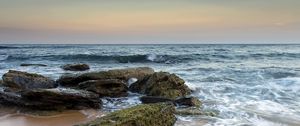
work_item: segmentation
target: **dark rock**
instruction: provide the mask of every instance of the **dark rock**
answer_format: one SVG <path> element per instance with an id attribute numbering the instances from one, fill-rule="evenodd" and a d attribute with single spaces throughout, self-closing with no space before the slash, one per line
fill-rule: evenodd
<path id="1" fill-rule="evenodd" d="M 22 63 L 24 64 L 20 64 L 20 66 L 35 66 L 46 67 L 48 65 L 42 64 L 30 64 Z"/>
<path id="2" fill-rule="evenodd" d="M 59 83 L 63 86 L 76 86 L 81 82 L 87 81 L 90 80 L 99 80 L 114 79 L 118 79 L 123 81 L 126 82 L 131 78 L 143 79 L 146 75 L 149 75 L 154 73 L 154 71 L 152 68 L 146 67 L 139 67 L 137 68 L 133 68 L 119 69 L 106 71 L 94 72 L 86 73 L 79 75 L 65 75 L 61 77 L 58 80 Z"/>
<path id="3" fill-rule="evenodd" d="M 173 100 L 171 99 L 161 97 L 151 96 L 142 96 L 141 98 L 140 96 L 140 101 L 145 104 L 153 103 L 168 102 L 173 102 Z"/>
<path id="4" fill-rule="evenodd" d="M 151 96 L 142 96 L 141 98 L 140 96 L 140 101 L 145 104 L 152 103 L 169 102 L 175 103 L 174 104 L 179 106 L 194 107 L 200 108 L 202 104 L 200 100 L 198 98 L 192 97 L 182 97 L 175 100 L 163 97 Z"/>
<path id="5" fill-rule="evenodd" d="M 55 89 L 37 89 L 26 91 L 21 93 L 21 95 L 24 101 L 26 101 L 25 106 L 32 108 L 49 110 L 54 109 L 59 110 L 68 109 L 72 109 L 93 108 L 100 108 L 100 107 L 102 103 L 97 94 L 88 91 L 71 89 L 53 88 Z"/>
<path id="6" fill-rule="evenodd" d="M 19 92 L 13 92 L 7 91 L 3 88 L 0 88 L 0 104 L 3 105 L 10 106 L 14 106 L 35 110 L 56 110 L 73 109 L 94 108 L 99 108 L 102 103 L 97 94 L 95 94 L 91 92 L 81 90 L 67 89 L 61 89 L 57 88 L 51 89 L 38 89 L 30 90 Z"/>
<path id="7" fill-rule="evenodd" d="M 67 64 L 63 66 L 62 65 L 62 69 L 72 71 L 82 71 L 89 70 L 90 69 L 89 65 L 85 64 Z"/>
<path id="8" fill-rule="evenodd" d="M 6 87 L 0 87 L 0 104 L 5 105 L 20 105 L 24 104 L 23 99 L 22 101 L 21 95 L 15 92 L 8 91 L 7 89 L 10 89 Z"/>
<path id="9" fill-rule="evenodd" d="M 128 88 L 127 86 L 123 81 L 115 79 L 108 79 L 104 80 L 91 80 L 80 83 L 79 83 L 78 87 L 79 89 L 83 89 L 89 91 L 99 94 L 100 97 L 123 97 L 128 95 L 127 90 L 128 92 Z"/>
<path id="10" fill-rule="evenodd" d="M 147 84 L 149 79 L 152 75 L 153 74 L 149 75 L 148 75 L 143 78 L 144 79 L 138 80 L 134 83 L 133 83 L 129 86 L 129 90 L 132 92 L 143 93 L 141 94 L 146 94 L 146 90 L 148 87 L 148 85 Z"/>
<path id="11" fill-rule="evenodd" d="M 23 90 L 31 89 L 44 88 L 52 88 L 56 87 L 56 85 L 55 81 L 54 81 L 49 78 L 45 77 L 41 75 L 31 73 L 23 72 L 19 71 L 9 70 L 9 72 L 4 74 L 2 78 L 4 83 L 3 85 L 11 88 Z"/>
<path id="12" fill-rule="evenodd" d="M 190 106 L 201 107 L 202 103 L 201 102 L 198 98 L 194 97 L 184 97 L 177 99 L 173 102 L 176 102 L 174 103 L 180 106 Z"/>
<path id="13" fill-rule="evenodd" d="M 172 126 L 176 123 L 176 118 L 174 114 L 175 111 L 175 107 L 171 104 L 159 103 L 157 104 L 145 104 L 139 105 L 126 109 L 124 109 L 119 111 L 113 112 L 105 116 L 92 121 L 85 124 L 77 125 L 80 126 Z"/>
<path id="14" fill-rule="evenodd" d="M 172 99 L 176 99 L 178 97 L 183 97 L 188 95 L 192 92 L 191 91 L 184 83 L 185 83 L 183 79 L 180 78 L 174 74 L 171 74 L 167 72 L 157 72 L 153 74 L 146 76 L 144 79 L 140 80 L 133 84 L 129 86 L 130 91 L 145 94 L 149 96 L 159 96 Z"/>
<path id="15" fill-rule="evenodd" d="M 62 75 L 57 81 L 57 83 L 61 85 L 61 86 L 68 87 L 74 87 L 79 86 L 77 85 L 81 82 L 88 81 L 80 78 L 79 79 L 79 75 L 73 74 L 64 74 L 66 75 Z"/>

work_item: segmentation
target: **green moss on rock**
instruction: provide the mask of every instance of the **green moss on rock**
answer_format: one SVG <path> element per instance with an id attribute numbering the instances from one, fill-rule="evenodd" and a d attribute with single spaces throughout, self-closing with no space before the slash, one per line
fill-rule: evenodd
<path id="1" fill-rule="evenodd" d="M 111 113 L 106 116 L 97 119 L 88 123 L 79 125 L 77 126 L 172 126 L 176 122 L 176 118 L 174 114 L 175 110 L 174 106 L 172 104 L 164 103 L 157 103 L 155 104 L 145 104 L 139 105 L 126 109 L 118 111 Z"/>
<path id="2" fill-rule="evenodd" d="M 62 86 L 78 86 L 79 83 L 82 82 L 90 80 L 99 80 L 114 79 L 118 79 L 123 81 L 126 82 L 131 78 L 136 78 L 139 80 L 143 79 L 146 76 L 154 73 L 154 71 L 152 68 L 146 67 L 136 67 L 138 68 L 134 68 L 118 69 L 105 71 L 93 72 L 86 73 L 79 75 L 66 75 L 59 78 L 58 81 Z"/>
<path id="3" fill-rule="evenodd" d="M 202 103 L 198 98 L 194 97 L 181 97 L 183 98 L 179 98 L 174 101 L 177 105 L 183 106 L 187 106 L 189 107 L 193 106 L 194 107 L 201 108 L 202 104 Z"/>
<path id="4" fill-rule="evenodd" d="M 149 76 L 144 79 L 137 82 L 131 85 L 130 88 L 131 91 L 140 93 L 145 94 L 151 96 L 158 96 L 172 99 L 176 99 L 178 97 L 183 97 L 188 95 L 192 92 L 191 91 L 185 84 L 184 80 L 177 76 L 178 75 L 167 73 L 169 72 L 157 72 Z"/>
<path id="5" fill-rule="evenodd" d="M 127 85 L 122 81 L 121 80 L 113 79 L 109 79 L 105 80 L 91 80 L 80 83 L 79 84 L 78 88 L 93 92 L 99 94 L 100 97 L 123 97 L 128 95 L 127 91 L 128 89 Z"/>
<path id="6" fill-rule="evenodd" d="M 202 109 L 191 107 L 187 108 L 177 108 L 175 113 L 178 115 L 184 116 L 197 115 L 202 115 L 214 117 L 218 115 L 216 112 L 212 111 L 203 111 Z"/>

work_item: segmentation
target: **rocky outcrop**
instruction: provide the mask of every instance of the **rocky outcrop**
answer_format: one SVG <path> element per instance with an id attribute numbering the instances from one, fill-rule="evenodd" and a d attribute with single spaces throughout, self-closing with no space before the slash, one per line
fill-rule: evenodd
<path id="1" fill-rule="evenodd" d="M 173 102 L 173 100 L 168 98 L 161 97 L 151 96 L 142 96 L 141 98 L 140 96 L 140 101 L 144 104 L 154 103 L 169 102 Z"/>
<path id="2" fill-rule="evenodd" d="M 204 111 L 201 109 L 197 108 L 193 108 L 189 107 L 190 108 L 177 108 L 175 114 L 180 115 L 186 116 L 189 115 L 198 115 L 213 116 L 211 117 L 217 116 L 217 112 L 211 111 Z"/>
<path id="3" fill-rule="evenodd" d="M 139 105 L 126 109 L 114 112 L 111 113 L 105 116 L 92 121 L 85 124 L 77 125 L 80 126 L 172 126 L 176 122 L 176 118 L 174 114 L 175 110 L 175 108 L 172 104 L 160 103 L 158 104 L 147 104 Z"/>
<path id="4" fill-rule="evenodd" d="M 22 63 L 24 64 L 20 64 L 20 66 L 25 66 L 23 67 L 28 66 L 35 66 L 46 67 L 48 65 L 42 64 L 32 64 Z"/>
<path id="5" fill-rule="evenodd" d="M 63 86 L 76 86 L 81 82 L 87 81 L 90 80 L 99 80 L 114 79 L 118 79 L 123 81 L 126 82 L 131 78 L 136 78 L 139 80 L 143 79 L 146 76 L 154 73 L 154 71 L 152 68 L 146 67 L 138 67 L 136 68 L 117 69 L 113 70 L 106 71 L 94 72 L 86 73 L 78 75 L 65 75 L 61 77 L 58 79 L 58 83 L 59 83 Z"/>
<path id="6" fill-rule="evenodd" d="M 30 90 L 19 92 L 14 92 L 6 91 L 5 89 L 1 88 L 0 93 L 0 102 L 2 105 L 15 106 L 32 109 L 37 110 L 57 110 L 72 109 L 93 108 L 100 108 L 100 107 L 102 103 L 97 94 L 95 94 L 91 92 L 81 90 L 67 89 L 53 88 L 55 89 L 38 89 Z"/>
<path id="7" fill-rule="evenodd" d="M 81 89 L 93 92 L 97 94 L 99 94 L 100 97 L 123 97 L 128 95 L 127 90 L 128 92 L 128 88 L 127 86 L 123 81 L 115 79 L 108 79 L 104 80 L 91 80 L 80 83 L 79 82 L 78 88 Z"/>
<path id="8" fill-rule="evenodd" d="M 29 73 L 25 72 L 10 70 L 8 71 L 10 72 L 5 73 L 2 78 L 3 80 L 3 85 L 14 89 L 23 90 L 31 89 L 46 88 L 54 88 L 56 85 L 55 81 L 51 80 L 51 79 L 38 74 Z"/>
<path id="9" fill-rule="evenodd" d="M 85 64 L 67 64 L 61 67 L 61 68 L 65 70 L 74 71 L 82 71 L 89 70 L 90 69 L 89 65 Z"/>
<path id="10" fill-rule="evenodd" d="M 175 100 L 168 98 L 153 96 L 144 96 L 140 97 L 141 102 L 145 104 L 153 103 L 170 102 L 174 103 L 175 105 L 189 107 L 195 107 L 200 108 L 202 104 L 200 100 L 198 98 L 194 97 L 183 97 L 175 99 Z"/>
<path id="11" fill-rule="evenodd" d="M 200 108 L 202 104 L 200 100 L 198 98 L 194 97 L 181 97 L 183 98 L 179 98 L 174 101 L 174 103 L 180 106 L 186 106 L 191 107 L 192 106 Z"/>
<path id="12" fill-rule="evenodd" d="M 90 92 L 82 90 L 68 89 L 59 88 L 55 88 L 53 89 L 36 89 L 28 91 L 22 92 L 21 96 L 22 96 L 23 100 L 28 102 L 24 105 L 33 108 L 31 107 L 36 107 L 40 109 L 71 109 L 92 108 L 100 108 L 100 107 L 102 103 L 97 94 Z"/>
<path id="13" fill-rule="evenodd" d="M 130 91 L 148 95 L 149 96 L 158 96 L 173 99 L 175 99 L 179 97 L 183 97 L 188 95 L 192 92 L 191 91 L 185 84 L 184 80 L 178 77 L 177 75 L 168 73 L 169 72 L 156 72 L 155 74 L 149 75 L 143 79 L 138 81 L 130 86 Z"/>
<path id="14" fill-rule="evenodd" d="M 14 105 L 18 106 L 18 105 L 22 106 L 24 103 L 24 102 L 21 97 L 21 95 L 15 92 L 7 91 L 10 89 L 6 87 L 0 87 L 0 104 L 3 105 Z"/>

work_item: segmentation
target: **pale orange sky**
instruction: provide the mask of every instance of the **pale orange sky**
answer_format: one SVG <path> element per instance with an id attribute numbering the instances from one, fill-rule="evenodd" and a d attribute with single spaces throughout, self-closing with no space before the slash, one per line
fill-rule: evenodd
<path id="1" fill-rule="evenodd" d="M 0 43 L 100 43 L 199 43 L 296 43 L 300 42 L 300 0 L 253 0 L 249 1 L 237 0 L 228 0 L 224 1 L 216 0 L 159 0 L 155 1 L 143 0 L 115 0 L 111 1 L 103 0 L 24 0 L 20 1 L 4 0 L 0 0 Z"/>

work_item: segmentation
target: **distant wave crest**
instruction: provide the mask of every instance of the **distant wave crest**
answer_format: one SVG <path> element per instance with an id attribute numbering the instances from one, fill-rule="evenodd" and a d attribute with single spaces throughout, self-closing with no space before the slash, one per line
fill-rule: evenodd
<path id="1" fill-rule="evenodd" d="M 108 62 L 131 63 L 145 63 L 149 62 L 156 63 L 165 63 L 170 64 L 175 63 L 179 63 L 191 61 L 200 61 L 219 62 L 223 62 L 235 60 L 257 59 L 268 58 L 272 59 L 293 58 L 300 58 L 300 54 L 294 53 L 267 53 L 265 54 L 211 54 L 193 54 L 171 55 L 158 55 L 154 54 L 136 55 L 109 55 L 87 54 L 76 54 L 68 55 L 70 54 L 60 55 L 25 55 L 21 55 L 1 56 L 0 60 L 26 60 L 30 59 L 43 60 L 63 60 L 84 61 Z"/>
<path id="2" fill-rule="evenodd" d="M 15 49 L 20 47 L 8 46 L 0 46 L 0 49 Z"/>
<path id="3" fill-rule="evenodd" d="M 156 55 L 152 54 L 146 55 L 127 55 L 123 56 L 119 55 L 112 55 L 108 56 L 104 55 L 99 55 L 81 54 L 77 54 L 75 55 L 56 55 L 36 56 L 9 56 L 5 59 L 10 60 L 25 60 L 32 59 L 51 60 L 70 60 L 79 61 L 77 60 L 84 61 L 94 61 L 107 62 L 111 62 L 128 63 L 144 63 L 148 62 L 163 63 L 170 63 L 181 62 L 185 60 L 187 60 L 188 59 L 183 57 L 185 56 L 167 55 Z"/>
<path id="4" fill-rule="evenodd" d="M 1 55 L 0 53 L 0 61 L 6 60 L 9 56 L 7 55 Z"/>

